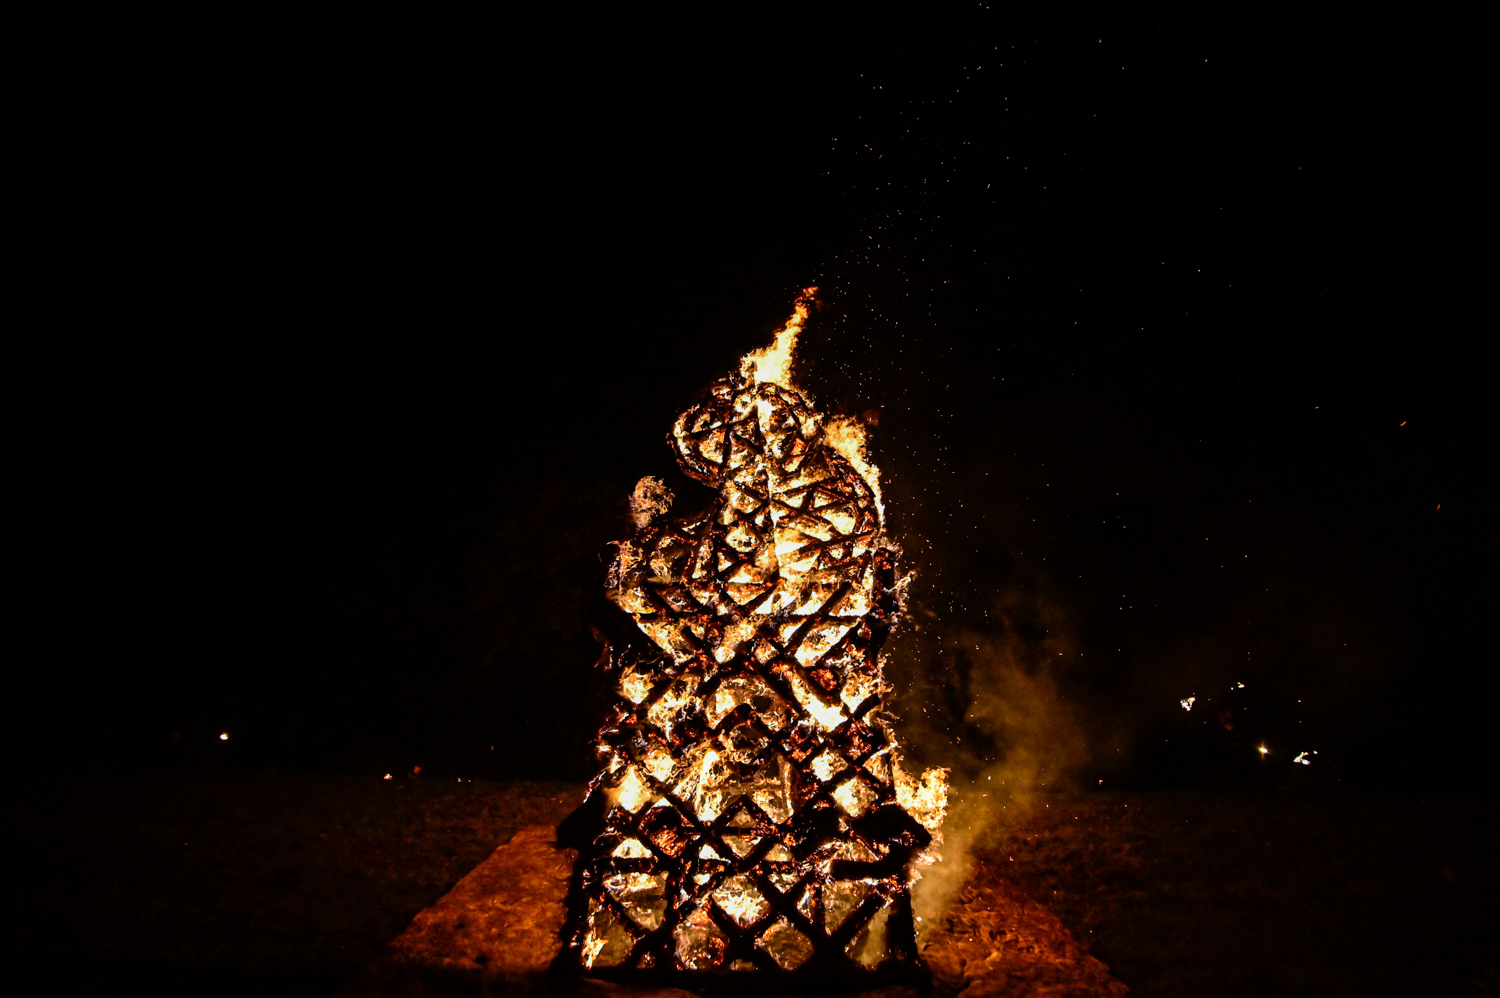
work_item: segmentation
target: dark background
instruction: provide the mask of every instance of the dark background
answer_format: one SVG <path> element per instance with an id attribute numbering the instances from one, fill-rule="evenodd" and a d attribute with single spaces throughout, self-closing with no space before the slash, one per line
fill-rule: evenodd
<path id="1" fill-rule="evenodd" d="M 817 283 L 824 306 L 804 336 L 799 380 L 828 412 L 871 413 L 893 531 L 916 570 L 912 630 L 892 648 L 898 707 L 926 756 L 976 768 L 1006 755 L 1006 723 L 969 724 L 982 644 L 1055 693 L 1088 745 L 1064 760 L 1086 784 L 1153 786 L 1296 779 L 1403 786 L 1490 779 L 1493 654 L 1480 632 L 1493 596 L 1492 407 L 1474 298 L 1483 277 L 1477 62 L 1462 55 L 1468 25 L 1141 13 L 1036 22 L 978 5 L 967 13 L 914 11 L 888 22 L 819 18 L 469 24 L 135 25 L 130 46 L 105 28 L 52 38 L 56 56 L 26 86 L 42 125 L 24 201 L 41 222 L 26 238 L 35 303 L 13 356 L 10 729 L 23 767 L 219 765 L 579 779 L 591 774 L 587 742 L 599 709 L 591 629 L 627 633 L 601 595 L 603 545 L 629 532 L 623 500 L 639 475 L 673 475 L 663 436 L 677 412 L 785 319 L 798 288 Z"/>

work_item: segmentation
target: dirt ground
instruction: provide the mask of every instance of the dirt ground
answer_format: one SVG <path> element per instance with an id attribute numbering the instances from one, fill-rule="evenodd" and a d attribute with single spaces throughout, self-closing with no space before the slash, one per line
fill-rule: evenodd
<path id="1" fill-rule="evenodd" d="M 1500 995 L 1500 869 L 1492 846 L 1500 837 L 1500 808 L 1493 799 L 1455 796 L 1219 794 L 1180 793 L 1062 795 L 1044 799 L 977 868 L 976 880 L 1006 876 L 1057 914 L 1080 941 L 1137 995 Z"/>
<path id="2" fill-rule="evenodd" d="M 18 970 L 50 994 L 331 995 L 427 906 L 522 826 L 557 822 L 573 808 L 581 788 L 575 785 L 181 770 L 23 782 L 11 871 L 20 918 Z M 1500 995 L 1500 869 L 1492 845 L 1500 839 L 1500 805 L 1488 795 L 1256 794 L 1172 792 L 1056 794 L 1043 797 L 977 858 L 975 887 L 1004 878 L 1054 912 L 1087 949 L 1138 995 Z"/>

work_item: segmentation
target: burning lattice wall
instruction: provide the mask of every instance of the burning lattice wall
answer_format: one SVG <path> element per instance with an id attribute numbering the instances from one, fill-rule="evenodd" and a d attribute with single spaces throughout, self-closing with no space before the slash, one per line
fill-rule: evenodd
<path id="1" fill-rule="evenodd" d="M 946 806 L 945 772 L 929 771 L 918 781 L 904 770 L 888 716 L 882 714 L 881 646 L 901 612 L 903 586 L 895 546 L 884 537 L 878 477 L 865 458 L 858 424 L 824 420 L 790 383 L 790 356 L 811 304 L 810 288 L 772 347 L 752 354 L 676 422 L 669 438 L 683 472 L 718 492 L 710 508 L 698 515 L 670 518 L 672 495 L 657 479 L 642 479 L 631 502 L 638 532 L 619 547 L 607 581 L 611 600 L 633 616 L 651 644 L 607 655 L 618 699 L 597 740 L 603 768 L 589 789 L 604 812 L 604 829 L 582 859 L 571 944 L 589 970 L 857 974 L 916 962 L 909 888 L 915 866 L 927 861 Z"/>

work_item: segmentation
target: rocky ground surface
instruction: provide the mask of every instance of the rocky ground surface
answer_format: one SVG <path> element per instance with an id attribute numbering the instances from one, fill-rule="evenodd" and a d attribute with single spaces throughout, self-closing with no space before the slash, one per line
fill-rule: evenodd
<path id="1" fill-rule="evenodd" d="M 1112 994 L 1122 981 L 1135 995 L 1487 995 L 1500 993 L 1500 867 L 1491 844 L 1500 839 L 1500 804 L 1487 794 L 1100 793 L 1038 796 L 981 837 L 970 874 L 924 951 L 940 995 Z M 25 916 L 13 938 L 23 958 L 14 968 L 50 994 L 326 995 L 355 993 L 394 951 L 450 953 L 451 970 L 511 986 L 493 927 L 451 918 L 457 909 L 512 892 L 533 920 L 537 946 L 547 933 L 545 906 L 528 900 L 526 883 L 556 882 L 558 871 L 531 826 L 554 826 L 576 803 L 578 786 L 358 776 L 178 771 L 24 781 L 13 817 L 12 896 Z"/>

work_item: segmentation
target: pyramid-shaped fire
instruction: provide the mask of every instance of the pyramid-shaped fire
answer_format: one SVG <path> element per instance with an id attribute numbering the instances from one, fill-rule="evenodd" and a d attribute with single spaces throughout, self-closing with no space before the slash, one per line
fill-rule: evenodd
<path id="1" fill-rule="evenodd" d="M 916 966 L 910 889 L 915 867 L 930 861 L 946 805 L 946 770 L 908 775 L 883 705 L 881 646 L 901 613 L 904 586 L 895 545 L 884 536 L 878 477 L 864 456 L 862 426 L 851 420 L 826 421 L 790 383 L 790 357 L 813 300 L 810 288 L 772 346 L 750 355 L 677 420 L 669 439 L 683 472 L 718 492 L 709 509 L 695 516 L 670 518 L 671 493 L 655 478 L 642 479 L 632 499 L 637 534 L 620 544 L 608 577 L 609 597 L 635 619 L 651 644 L 606 655 L 618 698 L 597 739 L 603 769 L 589 787 L 605 825 L 580 860 L 569 941 L 582 969 L 617 976 L 669 974 L 870 978 L 871 972 Z"/>

